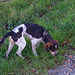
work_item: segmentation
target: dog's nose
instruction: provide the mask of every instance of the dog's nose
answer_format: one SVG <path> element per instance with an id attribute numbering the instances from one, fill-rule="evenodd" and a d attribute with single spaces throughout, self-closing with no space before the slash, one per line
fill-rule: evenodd
<path id="1" fill-rule="evenodd" d="M 56 53 L 55 56 L 57 55 Z"/>
<path id="2" fill-rule="evenodd" d="M 57 53 L 57 51 L 55 54 L 56 57 Z"/>

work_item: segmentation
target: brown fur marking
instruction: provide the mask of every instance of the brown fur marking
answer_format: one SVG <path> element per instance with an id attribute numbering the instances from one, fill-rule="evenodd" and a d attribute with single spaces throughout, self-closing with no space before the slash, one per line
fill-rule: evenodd
<path id="1" fill-rule="evenodd" d="M 45 44 L 44 47 L 50 47 L 50 43 L 49 42 Z"/>

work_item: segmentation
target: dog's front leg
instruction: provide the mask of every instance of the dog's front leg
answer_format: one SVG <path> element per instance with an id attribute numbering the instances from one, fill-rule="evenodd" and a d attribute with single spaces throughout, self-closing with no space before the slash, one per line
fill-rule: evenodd
<path id="1" fill-rule="evenodd" d="M 36 46 L 34 45 L 32 45 L 32 50 L 34 55 L 37 56 L 38 56 L 36 52 Z"/>
<path id="2" fill-rule="evenodd" d="M 34 55 L 37 56 L 38 56 L 36 52 L 36 47 L 37 41 L 35 44 L 35 40 L 33 40 L 31 41 L 32 45 L 32 50 Z"/>

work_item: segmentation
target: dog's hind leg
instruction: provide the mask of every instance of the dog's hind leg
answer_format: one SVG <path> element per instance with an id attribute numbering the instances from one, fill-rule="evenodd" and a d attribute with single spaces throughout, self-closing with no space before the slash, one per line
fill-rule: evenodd
<path id="1" fill-rule="evenodd" d="M 17 52 L 15 53 L 18 55 L 23 59 L 25 58 L 21 55 L 22 50 L 24 49 L 26 45 L 26 41 L 25 41 L 24 37 L 20 37 L 22 38 L 19 38 L 17 42 L 15 42 L 16 46 L 17 44 L 18 46 L 19 47 Z"/>
<path id="2" fill-rule="evenodd" d="M 14 45 L 14 43 L 11 37 L 9 39 L 10 43 L 9 41 L 9 47 L 6 53 L 6 58 L 8 58 L 8 56 Z"/>

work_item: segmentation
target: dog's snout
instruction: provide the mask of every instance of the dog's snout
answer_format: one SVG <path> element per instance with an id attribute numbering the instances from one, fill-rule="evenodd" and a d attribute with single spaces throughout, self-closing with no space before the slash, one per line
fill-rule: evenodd
<path id="1" fill-rule="evenodd" d="M 53 52 L 50 53 L 54 56 L 58 55 L 57 54 L 57 51 Z"/>
<path id="2" fill-rule="evenodd" d="M 57 54 L 58 53 L 55 53 L 55 57 Z"/>
<path id="3" fill-rule="evenodd" d="M 57 55 L 57 51 L 55 51 L 55 57 Z"/>

